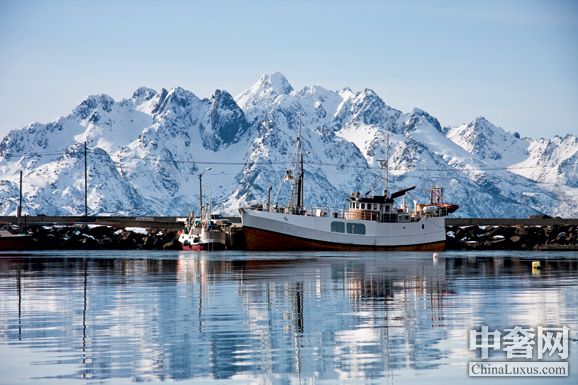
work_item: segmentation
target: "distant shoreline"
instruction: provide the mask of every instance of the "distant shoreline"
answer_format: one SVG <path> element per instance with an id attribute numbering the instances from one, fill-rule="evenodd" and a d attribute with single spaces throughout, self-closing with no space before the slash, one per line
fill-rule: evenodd
<path id="1" fill-rule="evenodd" d="M 183 227 L 183 223 L 176 222 L 179 217 L 160 217 L 56 216 L 28 216 L 22 218 L 22 224 L 35 241 L 31 249 L 136 249 L 177 250 L 181 248 L 177 240 L 179 232 Z M 546 218 L 530 218 L 526 219 L 510 218 L 446 218 L 446 250 L 535 250 L 578 251 L 578 219 Z M 235 239 L 230 248 L 244 250 L 244 240 L 240 217 L 229 217 L 235 228 Z M 13 232 L 18 219 L 13 216 L 2 216 L 0 220 L 0 226 L 12 227 Z"/>
<path id="2" fill-rule="evenodd" d="M 22 223 L 33 224 L 73 224 L 77 223 L 82 224 L 95 224 L 115 226 L 144 227 L 161 227 L 175 229 L 180 229 L 183 225 L 177 222 L 177 218 L 185 218 L 186 214 L 179 216 L 71 216 L 22 216 Z M 446 219 L 446 226 L 552 226 L 556 225 L 561 226 L 578 226 L 578 218 L 455 218 L 451 217 Z M 15 224 L 18 222 L 16 216 L 0 216 L 0 224 Z M 237 216 L 225 217 L 233 223 L 241 224 L 241 218 Z"/>

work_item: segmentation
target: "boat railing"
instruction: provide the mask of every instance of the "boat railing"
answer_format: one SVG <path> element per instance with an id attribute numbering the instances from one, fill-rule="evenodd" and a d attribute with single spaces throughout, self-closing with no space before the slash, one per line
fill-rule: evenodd
<path id="1" fill-rule="evenodd" d="M 307 210 L 306 211 L 307 215 L 319 217 L 330 217 L 334 218 L 343 219 L 345 218 L 345 210 L 341 209 L 333 209 L 325 207 L 313 207 Z"/>
<path id="2" fill-rule="evenodd" d="M 297 210 L 285 207 L 271 207 L 269 211 L 283 213 L 290 213 L 296 215 L 301 215 L 321 217 L 330 217 L 338 219 L 353 220 L 362 220 L 384 222 L 407 222 L 418 221 L 422 218 L 426 217 L 444 217 L 448 215 L 448 208 L 437 206 L 426 206 L 417 211 L 401 210 L 394 212 L 382 214 L 378 212 L 369 210 L 332 209 L 325 207 L 315 207 Z"/>
<path id="3" fill-rule="evenodd" d="M 281 213 L 297 215 L 313 216 L 320 217 L 329 217 L 336 218 L 345 219 L 345 209 L 334 209 L 326 207 L 322 207 L 300 208 L 298 209 L 293 207 L 277 206 L 270 206 L 268 212 Z M 263 210 L 263 208 L 261 207 L 256 210 Z"/>
<path id="4" fill-rule="evenodd" d="M 448 208 L 436 206 L 428 206 L 428 209 L 423 209 L 412 213 L 412 217 L 416 218 L 416 220 L 418 220 L 425 217 L 425 218 L 430 217 L 444 217 L 448 216 L 449 213 L 447 209 Z"/>
<path id="5" fill-rule="evenodd" d="M 432 206 L 437 208 L 434 210 L 423 211 L 422 216 L 429 217 L 443 217 L 448 216 L 448 211 L 446 207 Z"/>

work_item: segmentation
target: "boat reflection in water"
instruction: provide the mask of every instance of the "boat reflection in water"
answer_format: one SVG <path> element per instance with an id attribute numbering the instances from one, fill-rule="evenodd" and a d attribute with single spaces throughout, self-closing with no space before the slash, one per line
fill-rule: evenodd
<path id="1" fill-rule="evenodd" d="M 436 260 L 428 253 L 355 254 L 351 253 L 290 253 L 252 254 L 237 252 L 205 253 L 140 253 L 68 252 L 64 254 L 44 253 L 0 259 L 0 370 L 6 383 L 58 383 L 63 378 L 81 384 L 87 379 L 141 381 L 221 379 L 234 382 L 299 382 L 332 383 L 351 379 L 403 383 L 417 378 L 461 382 L 467 379 L 466 364 L 476 356 L 467 348 L 467 331 L 481 325 L 506 327 L 514 325 L 567 325 L 575 330 L 578 314 L 578 254 L 544 254 L 539 273 L 530 268 L 536 257 L 527 253 L 508 254 L 441 253 Z M 570 355 L 570 367 L 577 365 L 576 354 Z M 568 382 L 577 380 L 572 371 Z M 577 349 L 575 339 L 570 350 Z"/>

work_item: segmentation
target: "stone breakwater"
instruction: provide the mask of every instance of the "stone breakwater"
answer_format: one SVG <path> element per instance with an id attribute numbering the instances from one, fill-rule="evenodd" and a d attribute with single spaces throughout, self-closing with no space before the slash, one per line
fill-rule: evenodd
<path id="1" fill-rule="evenodd" d="M 157 225 L 149 227 L 132 227 L 108 225 L 89 225 L 85 224 L 57 225 L 51 225 L 29 224 L 24 231 L 32 236 L 31 249 L 58 249 L 69 250 L 73 249 L 162 250 L 180 250 L 181 246 L 178 240 L 178 230 Z M 493 225 L 481 226 L 477 225 L 465 226 L 447 225 L 446 248 L 452 250 L 578 250 L 578 225 L 555 225 L 546 226 L 534 225 L 529 226 L 521 225 Z M 243 249 L 242 230 L 235 232 L 233 248 Z M 16 227 L 8 225 L 6 229 L 16 233 Z"/>
<path id="2" fill-rule="evenodd" d="M 73 225 L 67 226 L 52 226 L 28 225 L 25 231 L 32 236 L 32 249 L 61 249 L 65 250 L 76 249 L 86 250 L 107 249 L 133 250 L 137 249 L 150 250 L 180 250 L 181 246 L 178 240 L 177 230 L 162 228 L 131 228 L 108 226 Z"/>
<path id="3" fill-rule="evenodd" d="M 527 226 L 520 225 L 512 226 L 482 226 L 475 225 L 471 226 L 446 226 L 447 235 L 446 238 L 446 248 L 456 250 L 545 250 L 549 249 L 556 250 L 578 250 L 577 237 L 578 239 L 578 226 L 573 225 Z"/>

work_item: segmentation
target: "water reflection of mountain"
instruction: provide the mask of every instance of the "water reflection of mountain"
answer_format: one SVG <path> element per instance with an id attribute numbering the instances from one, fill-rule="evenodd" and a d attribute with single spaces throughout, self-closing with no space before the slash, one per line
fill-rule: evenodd
<path id="1" fill-rule="evenodd" d="M 184 379 L 197 377 L 230 378 L 241 375 L 295 374 L 302 378 L 381 378 L 400 368 L 427 370 L 443 365 L 448 356 L 468 355 L 465 340 L 456 340 L 455 334 L 477 324 L 507 324 L 510 319 L 531 321 L 545 315 L 535 312 L 536 293 L 555 294 L 556 302 L 547 299 L 544 310 L 564 321 L 575 313 L 578 260 L 574 258 L 553 258 L 542 261 L 542 270 L 537 273 L 531 269 L 531 260 L 517 257 L 473 256 L 432 259 L 422 254 L 367 254 L 362 258 L 348 254 L 328 257 L 324 254 L 275 254 L 253 257 L 249 254 L 182 254 L 174 259 L 55 258 L 22 258 L 0 261 L 0 343 L 45 349 L 52 352 L 45 360 L 55 365 L 72 364 L 78 369 L 67 375 L 78 378 Z M 505 293 L 512 293 L 514 300 L 500 298 Z"/>

